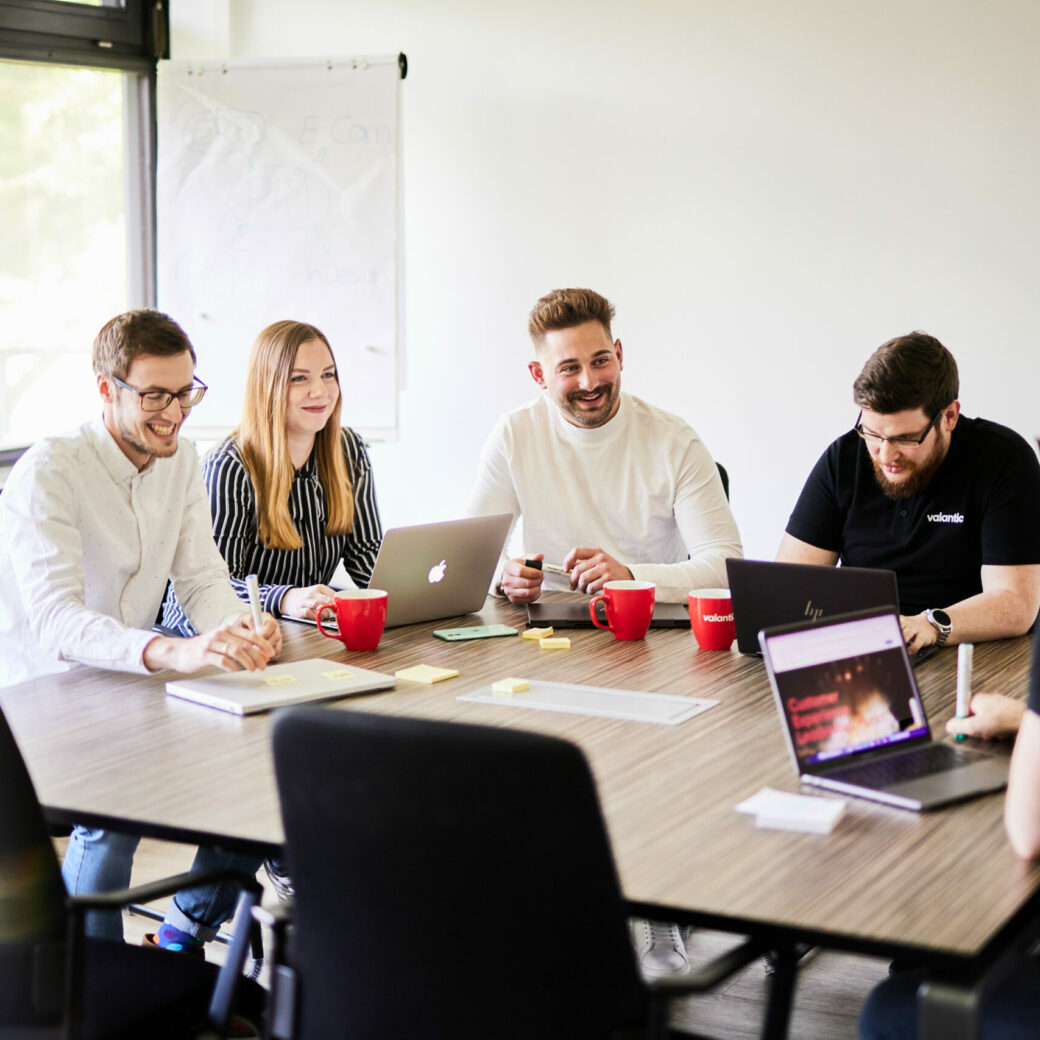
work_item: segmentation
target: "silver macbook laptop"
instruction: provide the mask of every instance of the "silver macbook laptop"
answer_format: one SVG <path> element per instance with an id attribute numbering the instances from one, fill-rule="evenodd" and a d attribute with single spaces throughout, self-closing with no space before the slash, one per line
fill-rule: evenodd
<path id="1" fill-rule="evenodd" d="M 1008 757 L 933 739 L 903 639 L 898 616 L 889 607 L 764 630 L 760 635 L 760 645 L 792 759 L 803 783 L 914 810 L 928 809 L 1004 788 L 1007 781 Z"/>
<path id="2" fill-rule="evenodd" d="M 396 681 L 394 676 L 343 664 L 336 660 L 317 658 L 272 665 L 263 671 L 253 672 L 243 671 L 175 679 L 165 683 L 168 695 L 238 715 L 247 715 L 287 706 L 320 701 L 393 688 Z"/>
<path id="3" fill-rule="evenodd" d="M 391 529 L 385 532 L 369 585 L 388 592 L 388 627 L 452 617 L 480 610 L 483 606 L 511 525 L 512 517 L 509 513 Z"/>
<path id="4" fill-rule="evenodd" d="M 726 562 L 738 648 L 744 654 L 760 654 L 758 633 L 764 628 L 806 620 L 814 621 L 837 614 L 877 607 L 890 607 L 898 613 L 898 591 L 895 573 L 891 570 L 782 563 L 730 558 Z"/>

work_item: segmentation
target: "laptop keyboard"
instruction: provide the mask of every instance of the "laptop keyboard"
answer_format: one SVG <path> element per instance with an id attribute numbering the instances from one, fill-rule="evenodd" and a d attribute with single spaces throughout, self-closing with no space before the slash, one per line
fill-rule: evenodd
<path id="1" fill-rule="evenodd" d="M 984 753 L 943 743 L 934 743 L 910 753 L 880 759 L 872 762 L 828 772 L 826 778 L 874 789 L 889 787 L 897 783 L 913 780 L 967 765 L 987 757 Z"/>

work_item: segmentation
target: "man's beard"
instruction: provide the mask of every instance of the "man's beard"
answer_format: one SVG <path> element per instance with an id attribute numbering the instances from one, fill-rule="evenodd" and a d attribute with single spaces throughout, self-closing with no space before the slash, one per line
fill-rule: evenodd
<path id="1" fill-rule="evenodd" d="M 567 413 L 579 425 L 591 428 L 600 427 L 611 417 L 616 407 L 620 392 L 619 383 L 606 383 L 596 387 L 592 392 L 576 391 L 566 396 Z M 591 412 L 582 410 L 577 406 L 576 402 L 588 396 L 594 396 L 599 393 L 604 393 L 604 401 L 595 411 Z"/>
<path id="2" fill-rule="evenodd" d="M 120 436 L 129 447 L 143 455 L 153 458 L 167 458 L 175 455 L 178 447 L 176 443 L 170 448 L 159 448 L 145 443 L 131 430 L 120 423 L 118 427 Z"/>
<path id="3" fill-rule="evenodd" d="M 897 483 L 888 478 L 878 457 L 873 458 L 874 475 L 878 485 L 885 495 L 892 501 L 899 501 L 915 496 L 925 489 L 946 457 L 946 448 L 940 442 L 928 457 L 919 462 L 904 462 L 909 471 L 906 477 Z"/>

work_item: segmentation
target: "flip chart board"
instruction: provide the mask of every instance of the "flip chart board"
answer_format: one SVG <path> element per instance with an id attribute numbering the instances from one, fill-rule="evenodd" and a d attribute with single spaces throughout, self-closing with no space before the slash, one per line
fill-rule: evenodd
<path id="1" fill-rule="evenodd" d="M 193 438 L 222 433 L 236 425 L 240 417 L 246 360 L 257 333 L 273 320 L 292 319 L 314 324 L 328 337 L 336 357 L 343 396 L 342 421 L 370 436 L 391 436 L 395 433 L 398 361 L 398 93 L 402 70 L 396 56 L 384 58 L 248 62 L 159 62 L 158 79 L 157 270 L 159 307 L 184 326 L 198 353 L 198 374 L 211 388 L 190 424 Z"/>

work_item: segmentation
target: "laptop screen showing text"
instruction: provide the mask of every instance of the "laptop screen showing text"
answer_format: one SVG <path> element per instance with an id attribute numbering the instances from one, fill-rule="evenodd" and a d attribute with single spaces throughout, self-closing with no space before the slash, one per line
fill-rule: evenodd
<path id="1" fill-rule="evenodd" d="M 898 618 L 893 613 L 769 636 L 769 652 L 783 714 L 800 766 L 811 766 L 842 757 L 928 736 L 927 721 L 906 660 Z"/>

